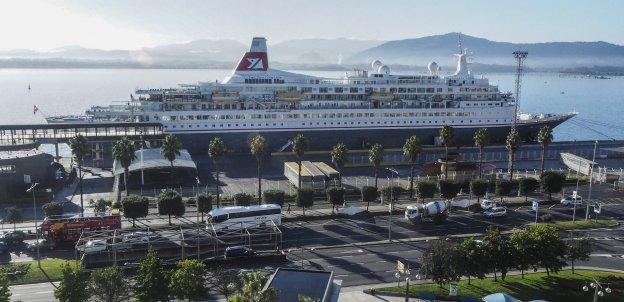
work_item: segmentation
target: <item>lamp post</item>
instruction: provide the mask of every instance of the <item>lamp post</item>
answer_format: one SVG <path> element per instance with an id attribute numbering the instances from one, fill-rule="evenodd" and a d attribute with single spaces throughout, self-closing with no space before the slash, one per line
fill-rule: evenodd
<path id="1" fill-rule="evenodd" d="M 596 152 L 598 141 L 595 141 L 594 149 L 593 152 L 592 163 L 590 163 L 589 185 L 589 189 L 587 202 L 586 209 L 586 215 L 585 220 L 587 221 L 589 217 L 589 204 L 591 201 L 592 187 L 593 179 L 594 161 L 595 163 Z"/>
<path id="2" fill-rule="evenodd" d="M 412 273 L 408 266 L 403 272 L 397 271 L 395 274 L 395 279 L 396 277 L 398 281 L 400 284 L 400 281 L 404 276 L 405 278 L 406 285 L 405 290 L 405 302 L 409 302 L 409 291 L 410 281 L 412 281 L 411 277 L 411 273 Z M 421 277 L 418 271 L 414 277 L 417 281 L 421 279 Z"/>
<path id="3" fill-rule="evenodd" d="M 41 268 L 40 259 L 40 250 L 39 233 L 37 229 L 38 225 L 37 222 L 37 218 L 36 201 L 35 190 L 39 183 L 33 183 L 30 188 L 26 191 L 32 193 L 33 201 L 34 224 L 35 227 L 36 241 L 37 263 L 39 268 Z"/>
<path id="4" fill-rule="evenodd" d="M 611 288 L 607 286 L 605 287 L 599 282 L 594 278 L 592 282 L 590 282 L 588 286 L 587 284 L 582 287 L 582 291 L 589 292 L 590 288 L 594 289 L 593 302 L 597 302 L 599 297 L 603 297 L 605 293 L 609 294 L 612 292 Z"/>

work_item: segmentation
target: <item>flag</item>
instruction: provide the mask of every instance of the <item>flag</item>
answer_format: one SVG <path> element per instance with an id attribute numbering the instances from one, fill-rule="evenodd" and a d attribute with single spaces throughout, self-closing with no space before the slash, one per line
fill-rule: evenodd
<path id="1" fill-rule="evenodd" d="M 33 115 L 35 115 L 39 110 L 39 109 L 35 104 L 33 107 Z"/>

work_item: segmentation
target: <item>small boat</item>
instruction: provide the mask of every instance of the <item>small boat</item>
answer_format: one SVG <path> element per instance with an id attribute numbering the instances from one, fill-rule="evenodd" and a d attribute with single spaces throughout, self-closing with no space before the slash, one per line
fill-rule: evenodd
<path id="1" fill-rule="evenodd" d="M 28 90 L 31 90 L 31 86 L 32 85 L 28 84 Z"/>

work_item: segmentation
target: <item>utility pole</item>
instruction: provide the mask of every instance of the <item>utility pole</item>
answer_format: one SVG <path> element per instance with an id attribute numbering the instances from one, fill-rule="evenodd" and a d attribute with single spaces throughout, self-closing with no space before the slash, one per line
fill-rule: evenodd
<path id="1" fill-rule="evenodd" d="M 585 220 L 587 221 L 589 218 L 589 205 L 591 201 L 592 188 L 594 164 L 596 156 L 596 153 L 598 141 L 596 139 L 593 152 L 592 163 L 590 163 L 589 185 L 588 200 L 587 198 L 586 209 L 586 215 Z"/>
<path id="2" fill-rule="evenodd" d="M 37 219 L 36 201 L 35 190 L 39 183 L 33 183 L 29 189 L 28 188 L 27 192 L 32 192 L 33 202 L 34 222 L 36 238 L 36 243 L 37 261 L 38 267 L 41 268 L 40 258 L 40 250 L 39 233 L 37 229 L 38 226 Z"/>
<path id="3" fill-rule="evenodd" d="M 515 104 L 513 122 L 513 127 L 515 127 L 517 123 L 518 110 L 519 106 L 520 99 L 521 85 L 521 78 L 523 70 L 523 63 L 529 53 L 525 51 L 516 51 L 512 53 L 516 61 L 516 68 L 515 91 Z"/>

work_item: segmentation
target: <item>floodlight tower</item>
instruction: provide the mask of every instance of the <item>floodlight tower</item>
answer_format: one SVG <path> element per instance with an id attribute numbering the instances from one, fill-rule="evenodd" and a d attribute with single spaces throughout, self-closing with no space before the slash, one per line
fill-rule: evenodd
<path id="1" fill-rule="evenodd" d="M 525 51 L 514 51 L 513 54 L 516 61 L 516 68 L 515 91 L 515 105 L 513 123 L 513 127 L 515 127 L 517 122 L 518 110 L 520 100 L 521 84 L 521 78 L 523 70 L 523 63 L 529 53 Z"/>

